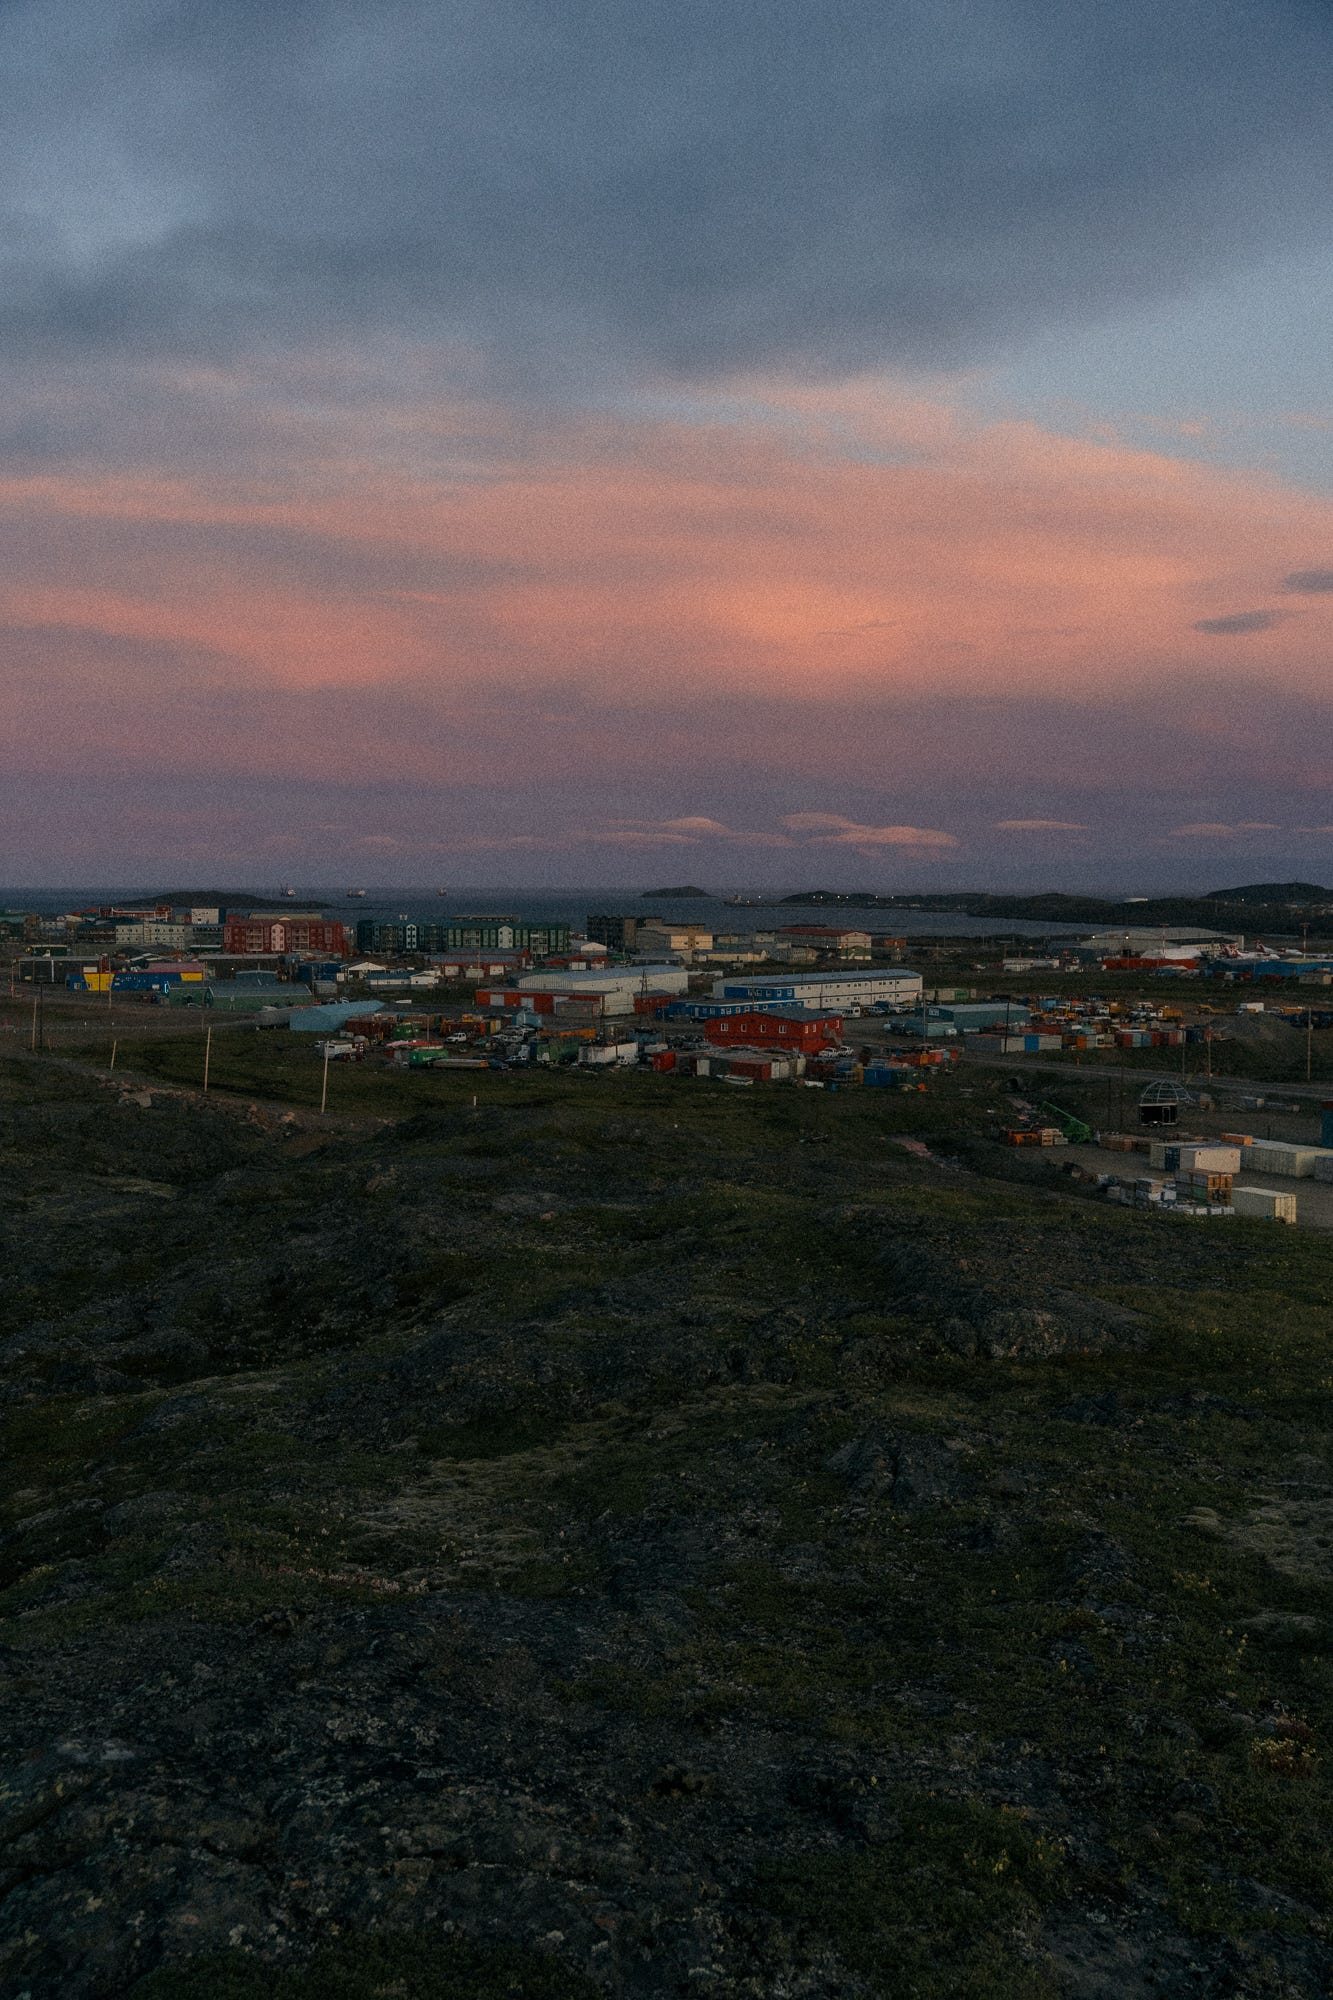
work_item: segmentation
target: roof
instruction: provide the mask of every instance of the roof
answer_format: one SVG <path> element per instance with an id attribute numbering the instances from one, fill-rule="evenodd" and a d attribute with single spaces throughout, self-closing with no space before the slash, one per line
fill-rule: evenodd
<path id="1" fill-rule="evenodd" d="M 682 969 L 677 965 L 657 963 L 637 963 L 630 967 L 608 969 L 600 968 L 583 971 L 568 969 L 544 973 L 539 971 L 526 975 L 519 983 L 519 991 L 548 991 L 554 982 L 567 989 L 581 987 L 591 992 L 614 990 L 629 984 L 648 982 L 643 989 L 652 992 L 651 981 L 654 975 L 668 976 L 678 986 Z"/>
<path id="2" fill-rule="evenodd" d="M 784 1008 L 771 1006 L 748 1008 L 743 1005 L 738 1006 L 737 1011 L 721 1018 L 737 1021 L 752 1019 L 787 1021 L 795 1022 L 803 1026 L 812 1026 L 828 1020 L 841 1020 L 841 1015 L 836 1008 L 819 1008 L 812 1006 L 796 1006 Z"/>
<path id="3" fill-rule="evenodd" d="M 1146 949 L 1165 944 L 1238 942 L 1240 933 L 1230 931 L 1167 924 L 1163 925 L 1127 925 L 1122 928 L 1091 933 L 1077 940 L 1082 948 L 1114 948 L 1131 942 Z"/>
<path id="4" fill-rule="evenodd" d="M 826 970 L 800 971 L 767 975 L 743 976 L 726 980 L 727 989 L 742 987 L 746 989 L 801 986 L 816 988 L 832 984 L 843 984 L 850 980 L 919 980 L 922 975 L 914 969 L 896 966 L 888 967 L 836 968 Z"/>

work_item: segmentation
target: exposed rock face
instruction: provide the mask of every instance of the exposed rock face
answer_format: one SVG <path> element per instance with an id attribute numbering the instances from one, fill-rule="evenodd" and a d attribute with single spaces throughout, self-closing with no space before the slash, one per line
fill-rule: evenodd
<path id="1" fill-rule="evenodd" d="M 926 1436 L 891 1437 L 880 1432 L 851 1440 L 825 1459 L 826 1470 L 842 1475 L 853 1489 L 867 1496 L 884 1499 L 899 1510 L 910 1511 L 947 1502 L 969 1491 L 971 1483 L 961 1452 L 956 1448 Z"/>
<path id="2" fill-rule="evenodd" d="M 896 1309 L 956 1355 L 980 1358 L 1043 1358 L 1066 1354 L 1096 1354 L 1113 1348 L 1142 1346 L 1148 1329 L 1141 1315 L 1127 1308 L 1068 1288 L 1060 1283 L 1049 1261 L 1016 1253 L 1001 1259 L 966 1260 L 933 1243 L 910 1240 L 888 1244 L 879 1254 L 889 1276 L 891 1302 Z M 1008 1283 L 996 1263 L 1012 1263 Z"/>

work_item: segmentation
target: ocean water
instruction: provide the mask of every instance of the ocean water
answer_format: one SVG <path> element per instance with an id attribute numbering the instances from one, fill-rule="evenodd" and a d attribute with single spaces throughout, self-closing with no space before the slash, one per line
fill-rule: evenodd
<path id="1" fill-rule="evenodd" d="M 672 921 L 701 923 L 718 932 L 743 934 L 789 923 L 841 922 L 906 937 L 1038 937 L 1083 934 L 1090 926 L 975 917 L 910 909 L 864 909 L 843 905 L 800 905 L 772 902 L 734 906 L 714 896 L 673 900 L 645 896 L 639 888 L 607 887 L 574 890 L 461 888 L 441 896 L 435 888 L 385 889 L 366 884 L 366 897 L 351 899 L 346 892 L 311 889 L 296 882 L 294 899 L 258 884 L 254 907 L 316 908 L 353 925 L 361 917 L 436 923 L 478 916 L 508 915 L 530 921 L 566 921 L 580 930 L 590 912 L 665 917 Z M 113 902 L 131 903 L 152 893 L 141 886 L 120 884 L 45 889 L 0 886 L 0 907 L 55 913 Z"/>

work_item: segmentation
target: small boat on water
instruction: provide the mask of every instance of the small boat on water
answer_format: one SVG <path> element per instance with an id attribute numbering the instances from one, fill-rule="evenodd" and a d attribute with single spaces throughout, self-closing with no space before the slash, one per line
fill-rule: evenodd
<path id="1" fill-rule="evenodd" d="M 367 892 L 364 888 L 351 888 L 346 892 L 348 899 L 365 899 Z"/>

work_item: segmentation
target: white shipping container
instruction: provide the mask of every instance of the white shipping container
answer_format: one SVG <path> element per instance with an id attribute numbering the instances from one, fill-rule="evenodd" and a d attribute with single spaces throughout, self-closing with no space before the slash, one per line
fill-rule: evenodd
<path id="1" fill-rule="evenodd" d="M 1237 1216 L 1266 1219 L 1294 1225 L 1297 1219 L 1295 1194 L 1254 1187 L 1234 1187 L 1232 1193 L 1232 1209 Z"/>
<path id="2" fill-rule="evenodd" d="M 639 1054 L 639 1045 L 637 1041 L 611 1045 L 586 1047 L 582 1053 L 582 1059 L 585 1063 L 597 1065 L 614 1064 L 631 1064 L 637 1062 Z"/>
<path id="3" fill-rule="evenodd" d="M 1298 1157 L 1297 1149 L 1286 1142 L 1269 1140 L 1256 1140 L 1251 1148 L 1246 1149 L 1247 1163 L 1250 1168 L 1286 1176 L 1294 1176 L 1298 1170 L 1295 1164 Z"/>
<path id="4" fill-rule="evenodd" d="M 1214 1145 L 1182 1145 L 1179 1152 L 1179 1168 L 1182 1172 L 1235 1173 L 1240 1170 L 1241 1150 L 1240 1146 Z"/>

